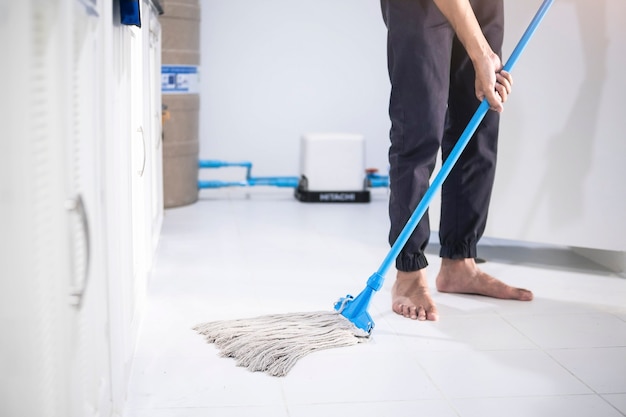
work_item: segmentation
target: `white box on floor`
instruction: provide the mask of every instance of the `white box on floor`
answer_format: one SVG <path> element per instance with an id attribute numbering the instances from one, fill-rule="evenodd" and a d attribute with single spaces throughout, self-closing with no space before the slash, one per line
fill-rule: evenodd
<path id="1" fill-rule="evenodd" d="M 301 175 L 307 179 L 307 191 L 362 191 L 365 187 L 365 144 L 363 136 L 358 134 L 332 133 L 304 134 L 301 139 Z"/>
<path id="2" fill-rule="evenodd" d="M 334 133 L 313 133 L 303 135 L 301 139 L 301 176 L 299 185 L 295 192 L 296 199 L 304 202 L 339 203 L 362 203 L 370 201 L 370 194 L 366 184 L 367 175 L 365 169 L 365 144 L 363 136 L 358 134 Z"/>

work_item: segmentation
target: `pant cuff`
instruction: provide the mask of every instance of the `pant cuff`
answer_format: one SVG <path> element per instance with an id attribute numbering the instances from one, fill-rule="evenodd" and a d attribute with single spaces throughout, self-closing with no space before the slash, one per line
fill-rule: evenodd
<path id="1" fill-rule="evenodd" d="M 423 253 L 413 254 L 401 252 L 396 259 L 396 266 L 397 270 L 405 272 L 410 272 L 422 269 L 427 267 L 428 265 L 427 259 Z"/>
<path id="2" fill-rule="evenodd" d="M 452 245 L 442 245 L 440 249 L 440 257 L 445 258 L 452 259 L 477 258 L 477 246 L 476 242 L 463 242 Z"/>

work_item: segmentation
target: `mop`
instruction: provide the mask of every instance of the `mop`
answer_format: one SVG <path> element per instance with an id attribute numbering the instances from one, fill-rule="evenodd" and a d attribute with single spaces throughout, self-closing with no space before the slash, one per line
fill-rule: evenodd
<path id="1" fill-rule="evenodd" d="M 325 311 L 268 315 L 254 318 L 216 321 L 199 324 L 193 328 L 221 351 L 221 356 L 235 358 L 237 365 L 253 371 L 261 371 L 273 376 L 285 376 L 302 357 L 319 350 L 354 345 L 368 340 L 374 327 L 374 322 L 368 312 L 369 304 L 374 293 L 382 287 L 385 275 L 425 213 L 435 194 L 441 186 L 489 109 L 489 103 L 484 98 L 448 157 L 427 190 L 377 271 L 368 279 L 365 289 L 356 297 L 348 295 L 339 299 L 334 306 L 334 311 Z M 503 69 L 510 72 L 554 0 L 544 0 L 541 6 L 513 51 Z"/>

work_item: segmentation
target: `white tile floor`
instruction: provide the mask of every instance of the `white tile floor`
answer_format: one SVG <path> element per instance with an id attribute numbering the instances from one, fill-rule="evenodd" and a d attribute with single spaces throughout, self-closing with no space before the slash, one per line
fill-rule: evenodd
<path id="1" fill-rule="evenodd" d="M 562 248 L 484 239 L 478 254 L 489 261 L 481 268 L 511 283 L 533 289 L 536 299 L 529 303 L 488 299 L 483 297 L 434 293 L 441 317 L 439 322 L 414 322 L 390 312 L 390 289 L 393 279 L 393 270 L 369 309 L 377 325 L 368 343 L 314 353 L 301 360 L 286 378 L 277 378 L 235 367 L 233 360 L 219 357 L 216 349 L 190 328 L 199 322 L 276 313 L 329 310 L 338 297 L 361 292 L 369 275 L 377 270 L 387 252 L 387 202 L 385 190 L 374 190 L 371 204 L 307 204 L 296 201 L 289 190 L 256 188 L 203 191 L 198 204 L 167 210 L 133 368 L 125 417 L 302 417 L 422 415 L 432 417 L 474 417 L 528 416 L 609 417 L 626 415 L 626 280 Z M 431 279 L 438 269 L 437 246 L 429 250 Z"/>

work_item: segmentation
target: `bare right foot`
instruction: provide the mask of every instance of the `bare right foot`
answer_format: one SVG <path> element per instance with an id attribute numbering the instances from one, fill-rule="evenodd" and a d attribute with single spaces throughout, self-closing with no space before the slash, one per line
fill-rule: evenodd
<path id="1" fill-rule="evenodd" d="M 512 287 L 480 270 L 472 258 L 462 259 L 451 259 L 443 258 L 440 271 L 437 277 L 436 284 L 438 291 L 450 293 L 476 294 L 494 298 L 519 300 L 524 301 L 529 301 L 533 299 L 533 293 L 525 289 Z"/>
<path id="2" fill-rule="evenodd" d="M 408 272 L 398 271 L 396 280 L 393 285 L 392 290 L 392 308 L 394 312 L 407 318 L 423 321 L 426 320 L 434 321 L 438 320 L 438 312 L 428 290 L 428 285 L 424 269 L 416 271 Z"/>

